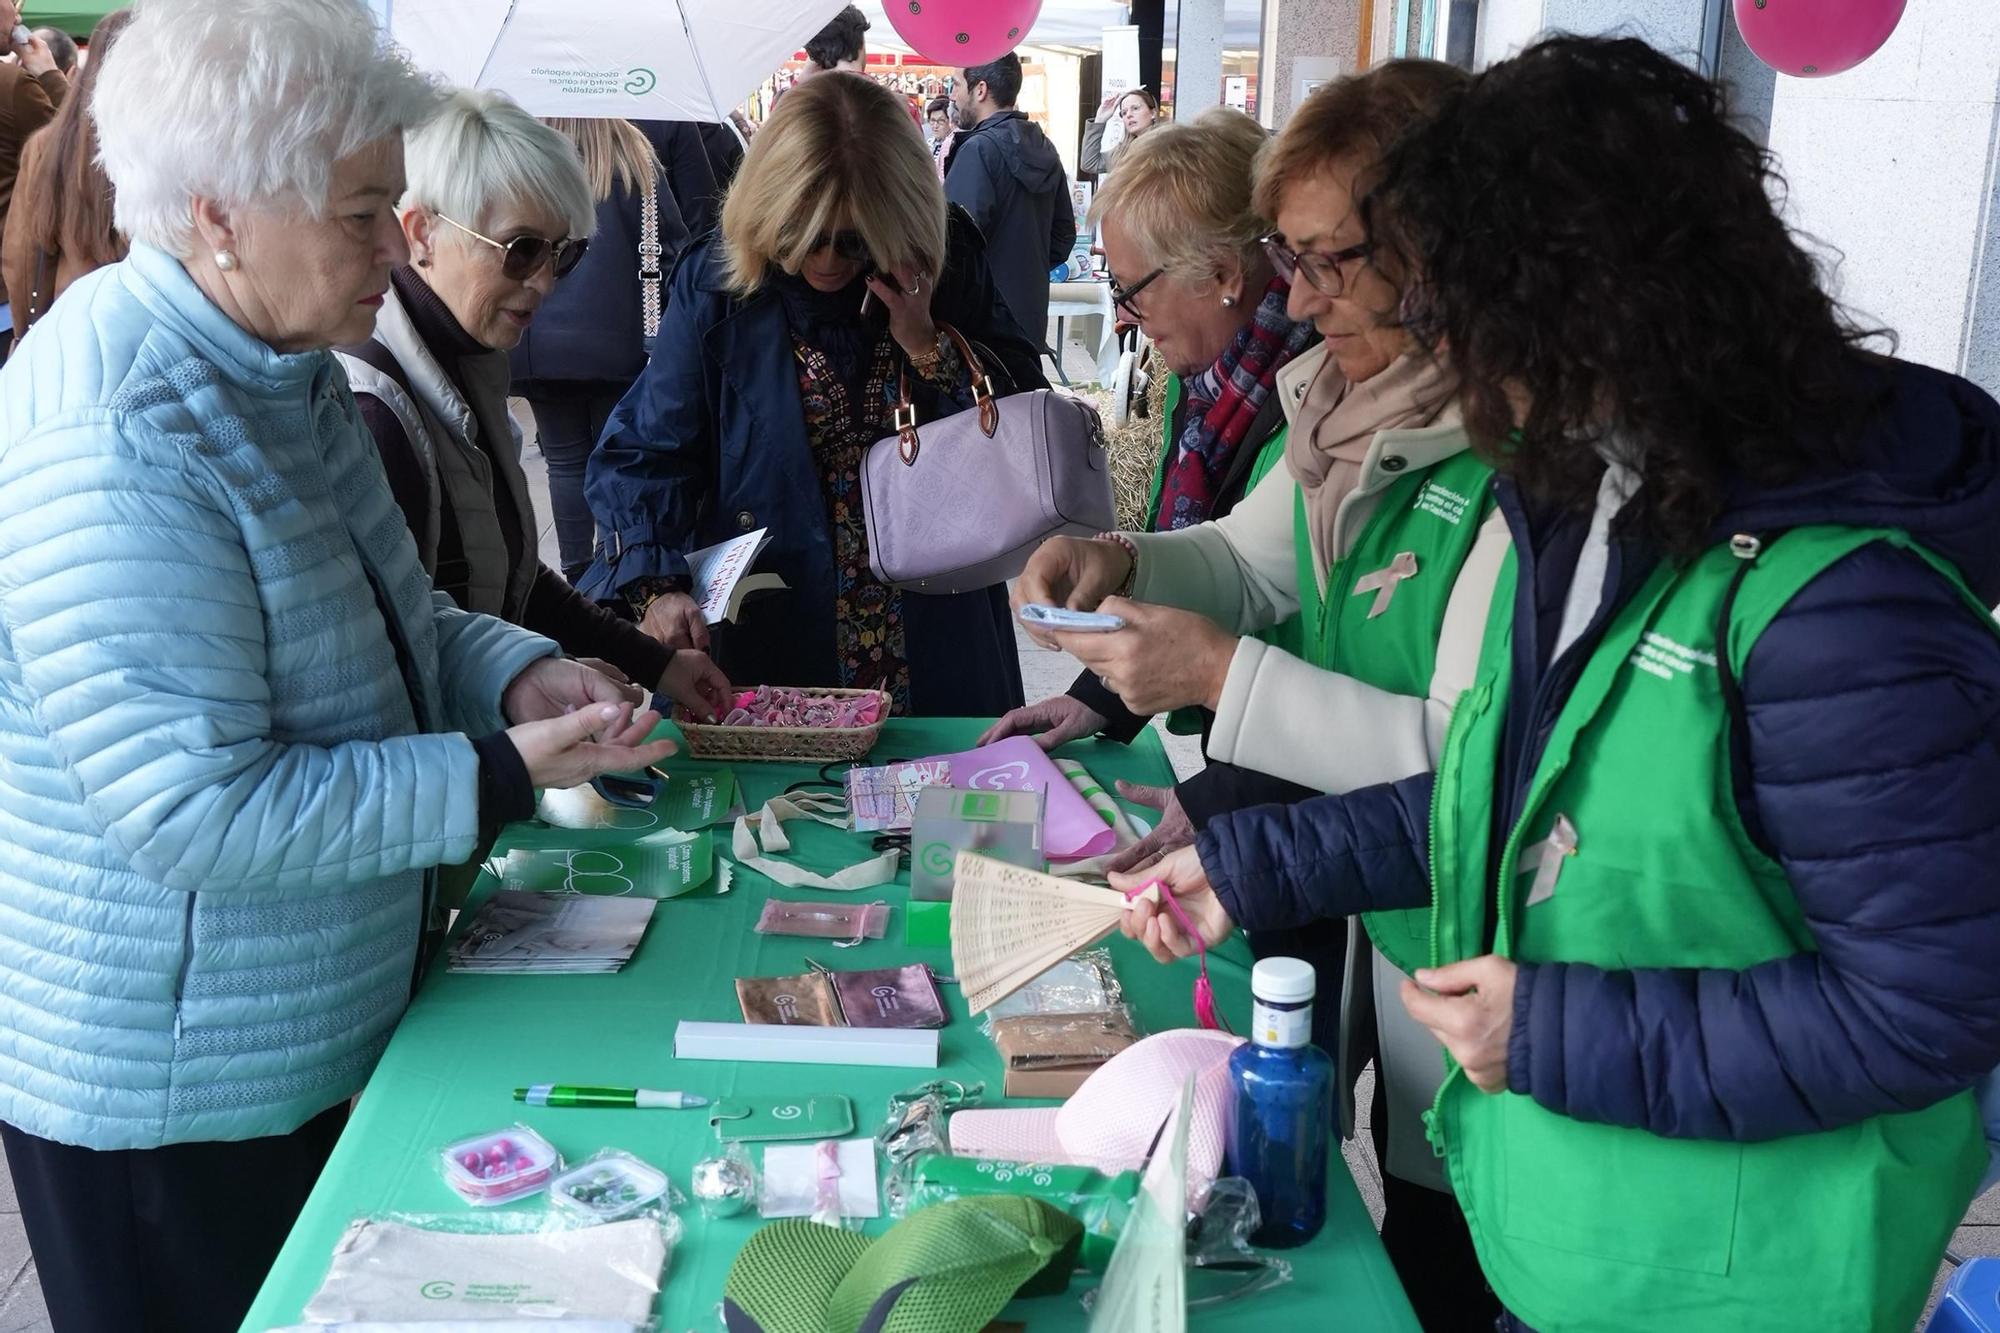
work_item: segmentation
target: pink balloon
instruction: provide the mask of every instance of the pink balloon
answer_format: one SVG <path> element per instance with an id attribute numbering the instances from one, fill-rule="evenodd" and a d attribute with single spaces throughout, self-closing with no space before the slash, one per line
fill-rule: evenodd
<path id="1" fill-rule="evenodd" d="M 1734 0 L 1734 16 L 1745 42 L 1760 59 L 1780 73 L 1800 77 L 1824 77 L 1850 69 L 1873 55 L 1887 40 L 1902 17 L 1908 0 Z"/>
<path id="2" fill-rule="evenodd" d="M 930 62 L 962 68 L 985 63 L 1014 50 L 1025 38 L 1038 15 L 1043 0 L 886 0 L 885 8 L 893 27 L 908 45 Z"/>

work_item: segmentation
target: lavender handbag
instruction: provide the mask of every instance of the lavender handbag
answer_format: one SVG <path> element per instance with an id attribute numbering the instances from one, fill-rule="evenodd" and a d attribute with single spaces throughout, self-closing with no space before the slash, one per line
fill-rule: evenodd
<path id="1" fill-rule="evenodd" d="M 932 594 L 962 593 L 1002 582 L 1018 574 L 1039 544 L 1053 535 L 1098 533 L 1115 526 L 1111 475 L 1099 416 L 1092 406 L 1047 388 L 997 399 L 971 347 L 953 327 L 940 325 L 970 367 L 976 406 L 919 428 L 909 393 L 907 368 L 900 377 L 895 434 L 869 446 L 861 470 L 864 514 L 873 573 L 891 586 Z"/>

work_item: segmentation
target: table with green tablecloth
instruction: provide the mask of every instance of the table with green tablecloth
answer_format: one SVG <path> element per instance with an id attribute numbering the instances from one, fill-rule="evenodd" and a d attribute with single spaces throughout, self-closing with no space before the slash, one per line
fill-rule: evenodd
<path id="1" fill-rule="evenodd" d="M 680 1061 L 673 1058 L 673 1031 L 679 1020 L 740 1021 L 734 978 L 801 972 L 808 956 L 846 969 L 922 961 L 948 974 L 948 949 L 912 947 L 903 940 L 907 881 L 865 892 L 895 905 L 887 938 L 836 952 L 825 941 L 755 934 L 751 927 L 768 896 L 831 897 L 808 890 L 778 890 L 765 876 L 738 868 L 730 893 L 662 900 L 633 962 L 617 975 L 524 976 L 448 974 L 439 962 L 408 1009 L 243 1327 L 255 1333 L 294 1322 L 324 1274 L 334 1243 L 352 1219 L 376 1214 L 470 1212 L 438 1174 L 439 1149 L 457 1138 L 523 1121 L 544 1135 L 573 1163 L 607 1146 L 624 1149 L 669 1171 L 685 1191 L 692 1163 L 711 1151 L 715 1139 L 702 1111 L 537 1109 L 512 1101 L 514 1087 L 537 1083 L 652 1087 L 749 1100 L 817 1093 L 843 1093 L 855 1101 L 858 1135 L 874 1132 L 893 1093 L 940 1077 L 1000 1087 L 1000 1060 L 954 987 L 943 987 L 953 1018 L 940 1035 L 940 1067 L 928 1070 Z M 1192 1314 L 1197 1329 L 1307 1328 L 1413 1331 L 1418 1327 L 1340 1154 L 1332 1155 L 1328 1225 L 1310 1245 L 1289 1252 L 1295 1278 L 1284 1287 Z M 662 1330 L 713 1330 L 728 1266 L 760 1219 L 707 1220 L 690 1204 L 685 1235 L 673 1254 L 662 1300 Z M 1192 1025 L 1192 962 L 1164 968 L 1121 937 L 1110 944 L 1128 998 L 1144 1031 Z M 1094 741 L 1065 748 L 1101 781 L 1170 782 L 1171 771 L 1157 738 L 1149 731 L 1130 747 Z M 971 747 L 984 724 L 969 720 L 895 720 L 886 725 L 875 754 L 884 760 L 953 752 Z M 825 871 L 869 856 L 867 837 L 795 821 L 787 826 L 797 863 Z M 1216 953 L 1210 967 L 1220 1007 L 1237 1031 L 1247 1025 L 1249 955 L 1238 941 Z M 1008 1313 L 1034 1330 L 1082 1329 L 1088 1319 L 1073 1293 L 1017 1303 Z M 751 806 L 817 773 L 801 765 L 737 763 L 733 768 Z M 540 1210 L 547 1204 L 539 1194 L 511 1207 Z M 474 889 L 473 908 L 493 886 L 488 876 Z"/>

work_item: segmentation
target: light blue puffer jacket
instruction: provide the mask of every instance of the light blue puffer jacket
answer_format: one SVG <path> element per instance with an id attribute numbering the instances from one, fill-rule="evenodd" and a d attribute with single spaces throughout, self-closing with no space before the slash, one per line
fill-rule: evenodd
<path id="1" fill-rule="evenodd" d="M 328 353 L 280 356 L 226 319 L 168 254 L 138 246 L 127 261 L 78 281 L 0 371 L 0 1118 L 38 1136 L 107 1150 L 286 1133 L 361 1088 L 406 1003 L 419 931 L 423 868 L 465 860 L 476 849 L 478 772 L 471 734 L 496 731 L 504 683 L 556 645 L 499 621 L 462 612 L 432 591 L 341 373 Z M 389 634 L 407 644 L 408 683 Z"/>

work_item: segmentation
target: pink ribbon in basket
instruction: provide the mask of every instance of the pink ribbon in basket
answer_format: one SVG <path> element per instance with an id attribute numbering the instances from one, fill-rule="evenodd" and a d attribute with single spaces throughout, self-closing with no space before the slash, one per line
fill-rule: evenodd
<path id="1" fill-rule="evenodd" d="M 875 695 L 828 696 L 790 687 L 761 686 L 753 690 L 739 693 L 721 725 L 763 727 L 851 728 L 874 725 L 880 718 L 880 697 Z"/>

